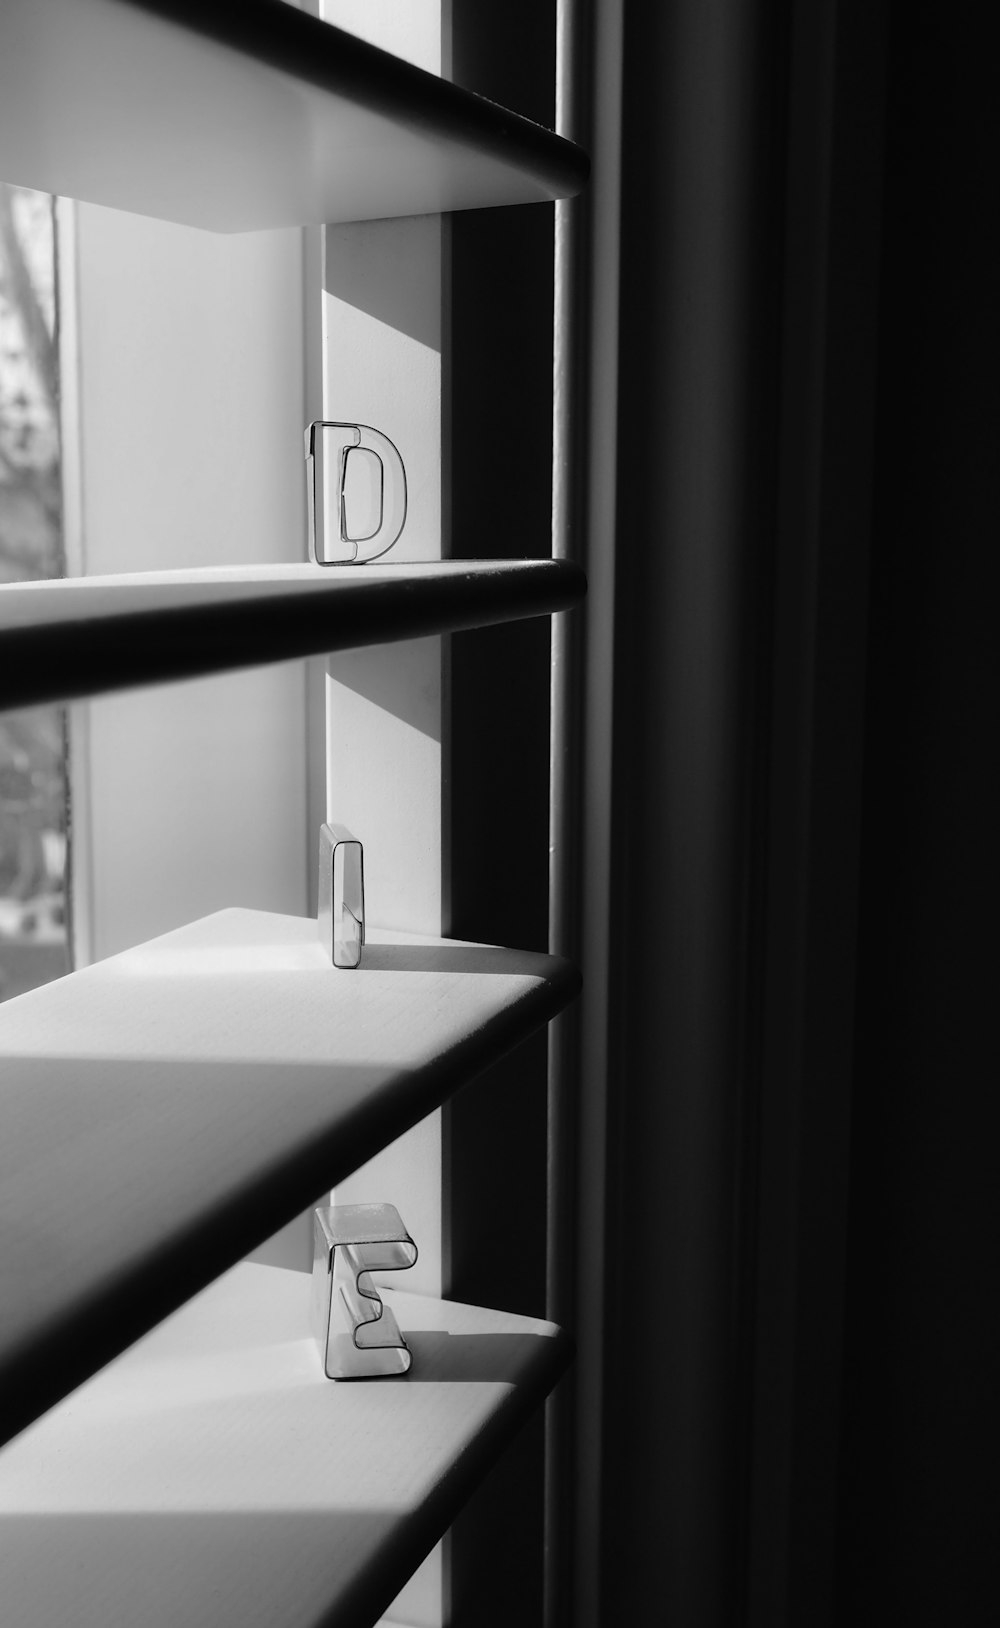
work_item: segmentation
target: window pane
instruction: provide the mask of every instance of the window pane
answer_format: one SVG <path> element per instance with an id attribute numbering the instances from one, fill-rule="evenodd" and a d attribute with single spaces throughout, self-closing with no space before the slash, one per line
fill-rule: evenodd
<path id="1" fill-rule="evenodd" d="M 59 419 L 58 323 L 54 200 L 45 194 L 0 184 L 0 581 L 30 580 L 64 574 Z M 66 727 L 64 709 L 51 707 L 0 715 L 0 1000 L 69 971 L 66 891 L 68 824 Z"/>

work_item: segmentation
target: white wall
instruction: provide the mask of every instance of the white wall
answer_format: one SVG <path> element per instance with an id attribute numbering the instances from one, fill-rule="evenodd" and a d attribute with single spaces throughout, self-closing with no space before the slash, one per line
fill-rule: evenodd
<path id="1" fill-rule="evenodd" d="M 302 318 L 302 248 L 298 230 L 222 237 L 86 204 L 75 209 L 80 475 L 78 552 L 88 573 L 190 565 L 295 560 L 304 558 Z M 75 856 L 83 957 L 97 958 L 227 904 L 303 913 L 307 909 L 304 674 L 300 663 L 103 699 L 74 710 Z"/>

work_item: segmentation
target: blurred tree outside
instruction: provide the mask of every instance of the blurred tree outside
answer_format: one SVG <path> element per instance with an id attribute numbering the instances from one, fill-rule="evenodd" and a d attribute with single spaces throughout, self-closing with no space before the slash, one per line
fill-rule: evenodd
<path id="1" fill-rule="evenodd" d="M 0 582 L 35 580 L 64 574 L 59 402 L 56 202 L 48 195 L 0 183 Z M 60 707 L 0 715 L 0 1000 L 69 971 L 65 886 L 68 822 L 65 718 Z"/>

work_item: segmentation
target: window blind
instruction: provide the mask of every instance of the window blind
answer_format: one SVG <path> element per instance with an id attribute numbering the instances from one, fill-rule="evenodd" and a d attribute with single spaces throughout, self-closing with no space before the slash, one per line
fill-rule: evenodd
<path id="1" fill-rule="evenodd" d="M 555 958 L 396 934 L 373 944 L 370 969 L 341 993 L 314 960 L 310 922 L 240 910 L 208 919 L 10 1003 L 1 1013 L 3 1188 L 4 1436 L 18 1429 L 209 1281 L 206 1317 L 225 1319 L 231 1279 L 218 1276 L 259 1239 L 567 1004 L 579 984 L 573 968 Z M 243 5 L 15 0 L 0 20 L 0 167 L 19 183 L 225 231 L 552 199 L 576 191 L 587 175 L 584 155 L 549 132 L 274 0 Z M 83 695 L 551 612 L 582 596 L 583 574 L 563 561 L 449 562 L 331 573 L 307 566 L 164 573 L 0 589 L 4 705 Z M 384 1534 L 301 1604 L 301 1620 L 369 1621 L 384 1604 L 390 1550 L 413 1565 L 445 1528 L 461 1497 L 556 1378 L 566 1352 L 552 1325 L 440 1307 L 438 1333 L 489 1339 L 489 1375 L 453 1367 L 460 1348 L 445 1341 L 425 1372 L 446 1414 L 459 1405 L 470 1377 L 500 1387 L 493 1400 L 454 1429 L 437 1420 L 435 1473 Z M 46 1523 L 46 1575 L 81 1562 L 74 1509 L 42 1492 L 32 1510 L 71 1517 Z M 30 1550 L 15 1516 L 0 1520 L 23 1622 L 38 1620 Z M 78 1405 L 100 1409 L 143 1368 L 141 1350 L 94 1381 Z M 29 1429 L 15 1449 L 41 1465 L 46 1441 Z M 86 1449 L 98 1479 L 107 1470 L 99 1428 Z M 169 1364 L 170 1332 L 146 1351 Z M 427 1447 L 416 1425 L 410 1452 Z"/>

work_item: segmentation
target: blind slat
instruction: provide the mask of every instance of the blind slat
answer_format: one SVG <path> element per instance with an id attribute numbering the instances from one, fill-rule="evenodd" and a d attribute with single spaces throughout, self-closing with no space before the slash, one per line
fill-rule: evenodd
<path id="1" fill-rule="evenodd" d="M 277 0 L 53 0 L 5 0 L 0 12 L 0 151 L 5 181 L 203 228 L 230 231 L 368 219 L 550 200 L 579 191 L 589 168 L 579 148 L 519 116 Z"/>
<path id="2" fill-rule="evenodd" d="M 307 565 L 170 571 L 16 584 L 0 587 L 0 710 L 100 694 L 121 689 L 545 614 L 576 604 L 586 590 L 581 569 L 563 560 L 457 561 L 337 569 Z"/>
<path id="3" fill-rule="evenodd" d="M 324 960 L 314 920 L 229 909 L 8 1002 L 0 1010 L 0 1441 L 12 1434 L 531 1032 L 572 999 L 579 981 L 570 964 L 546 956 L 371 930 L 360 971 L 338 972 Z"/>
<path id="4" fill-rule="evenodd" d="M 410 1344 L 414 1367 L 406 1378 L 351 1384 L 326 1381 L 308 1334 L 308 1274 L 245 1264 L 228 1273 L 7 1448 L 0 1461 L 0 1571 L 4 1577 L 4 1628 L 36 1628 L 64 1622 L 85 1628 L 171 1628 L 183 1621 L 209 1628 L 372 1623 L 389 1602 L 565 1366 L 568 1342 L 553 1324 L 390 1290 L 384 1294 Z"/>

